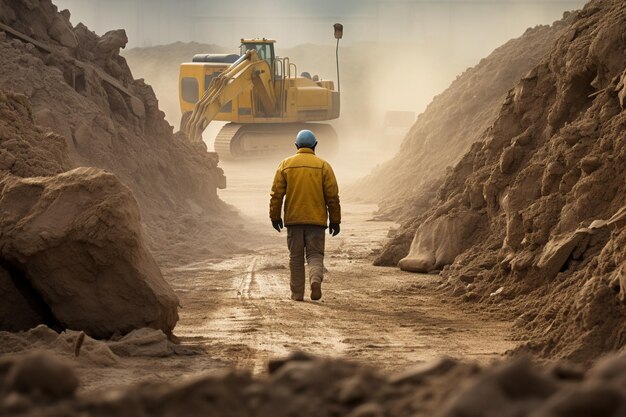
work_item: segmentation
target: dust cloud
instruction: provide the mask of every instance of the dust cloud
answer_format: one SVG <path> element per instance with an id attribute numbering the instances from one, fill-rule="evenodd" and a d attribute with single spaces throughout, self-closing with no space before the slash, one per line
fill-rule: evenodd
<path id="1" fill-rule="evenodd" d="M 566 9 L 581 6 L 577 1 L 491 0 L 292 2 L 124 0 L 58 0 L 61 12 L 48 0 L 0 0 L 0 249 L 0 415 L 292 416 L 383 416 L 446 417 L 497 415 L 561 417 L 567 415 L 625 416 L 626 404 L 626 232 L 624 128 L 626 124 L 626 5 L 623 0 L 594 0 L 552 25 L 527 26 L 553 22 Z M 342 117 L 332 122 L 342 143 L 334 155 L 322 141 L 317 153 L 332 162 L 342 187 L 394 154 L 403 140 L 400 153 L 369 176 L 386 180 L 353 185 L 378 197 L 392 190 L 385 219 L 375 204 L 343 201 L 341 235 L 327 238 L 323 300 L 294 302 L 289 297 L 289 257 L 284 235 L 271 229 L 267 217 L 268 190 L 279 156 L 259 161 L 221 161 L 203 145 L 171 130 L 178 121 L 177 66 L 197 52 L 235 51 L 240 37 L 276 37 L 279 54 L 290 56 L 300 69 L 330 80 L 336 78 L 331 24 L 338 21 L 346 24 L 346 37 L 341 45 Z M 409 254 L 397 268 L 379 268 L 375 261 L 403 245 Z M 513 357 L 526 352 L 551 365 Z M 414 188 L 429 173 L 434 187 Z M 214 123 L 204 138 L 210 144 L 219 125 Z M 411 119 L 430 103 L 406 136 Z M 454 161 L 453 169 L 436 169 Z"/>
<path id="2" fill-rule="evenodd" d="M 83 21 L 99 33 L 123 25 L 129 35 L 129 49 L 125 54 L 135 76 L 143 78 L 154 87 L 167 120 L 177 128 L 181 117 L 177 101 L 177 64 L 191 59 L 194 53 L 236 51 L 241 37 L 265 37 L 277 39 L 277 54 L 290 57 L 298 67 L 298 72 L 306 71 L 336 81 L 335 49 L 331 25 L 338 21 L 344 23 L 345 31 L 340 46 L 340 61 L 342 100 L 342 117 L 332 123 L 338 132 L 343 145 L 335 160 L 343 169 L 347 183 L 366 174 L 379 163 L 389 159 L 396 153 L 409 126 L 388 126 L 384 122 L 388 112 L 404 112 L 417 115 L 460 74 L 507 40 L 519 36 L 529 26 L 549 23 L 560 18 L 563 11 L 580 7 L 584 2 L 577 0 L 542 1 L 498 1 L 476 2 L 454 1 L 443 2 L 378 0 L 364 1 L 280 1 L 269 4 L 240 0 L 225 3 L 189 1 L 183 3 L 163 1 L 148 3 L 142 0 L 99 2 L 88 0 L 56 0 L 57 6 L 71 8 L 73 23 Z M 210 125 L 204 137 L 210 149 L 215 135 L 223 124 L 216 122 Z"/>

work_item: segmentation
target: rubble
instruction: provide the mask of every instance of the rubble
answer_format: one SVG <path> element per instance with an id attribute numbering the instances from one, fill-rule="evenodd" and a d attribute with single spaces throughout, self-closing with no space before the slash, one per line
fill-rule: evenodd
<path id="1" fill-rule="evenodd" d="M 0 302 L 0 329 L 16 331 L 29 329 L 43 323 L 59 328 L 80 329 L 95 337 L 107 337 L 117 332 L 127 332 L 135 328 L 154 326 L 169 334 L 177 321 L 178 299 L 163 278 L 143 239 L 137 203 L 130 191 L 112 174 L 96 168 L 78 168 L 71 171 L 65 140 L 36 124 L 29 101 L 23 95 L 0 92 L 0 152 L 8 162 L 0 173 L 0 296 L 9 302 Z"/>
<path id="2" fill-rule="evenodd" d="M 625 56 L 626 8 L 622 1 L 600 0 L 590 2 L 584 9 L 569 16 L 571 23 L 560 30 L 562 34 L 548 55 L 510 90 L 492 126 L 483 132 L 484 140 L 475 143 L 445 178 L 430 209 L 423 212 L 417 209 L 403 232 L 384 249 L 381 258 L 389 262 L 406 251 L 407 237 L 415 229 L 410 251 L 399 264 L 405 271 L 424 272 L 442 269 L 442 283 L 457 296 L 464 296 L 468 276 L 472 277 L 474 299 L 493 307 L 494 311 L 509 311 L 518 316 L 516 338 L 527 341 L 523 347 L 549 357 L 561 357 L 585 362 L 604 352 L 621 349 L 626 341 L 626 305 L 623 301 L 624 221 L 626 186 L 624 182 L 626 113 L 619 97 L 626 60 Z M 458 228 L 459 219 L 469 222 L 473 227 Z M 507 288 L 499 296 L 491 296 L 501 287 Z"/>
<path id="3" fill-rule="evenodd" d="M 125 60 L 119 53 L 128 40 L 123 30 L 110 31 L 100 37 L 81 24 L 72 27 L 67 10 L 60 14 L 50 0 L 38 1 L 36 7 L 24 7 L 24 2 L 17 0 L 1 0 L 0 25 L 5 28 L 5 38 L 0 43 L 0 91 L 23 95 L 30 108 L 33 123 L 66 143 L 64 170 L 81 166 L 92 166 L 111 171 L 131 190 L 139 205 L 148 245 L 163 263 L 171 261 L 171 248 L 181 248 L 180 252 L 190 257 L 194 254 L 211 252 L 212 245 L 219 241 L 221 245 L 213 251 L 229 251 L 237 247 L 227 239 L 227 228 L 220 219 L 225 215 L 236 216 L 218 197 L 216 190 L 224 185 L 225 180 L 216 155 L 197 145 L 191 144 L 182 134 L 174 134 L 165 119 L 153 90 L 141 80 L 135 80 Z M 0 166 L 10 163 L 0 153 Z M 15 173 L 26 177 L 32 173 Z"/>
<path id="4" fill-rule="evenodd" d="M 66 328 L 83 330 L 93 337 L 106 338 L 116 333 L 126 333 L 136 328 L 151 326 L 170 334 L 178 319 L 178 299 L 164 279 L 156 263 L 146 248 L 142 237 L 138 207 L 130 191 L 113 174 L 94 168 L 79 168 L 51 177 L 21 178 L 10 175 L 0 181 L 0 258 L 11 267 L 9 274 L 29 304 L 36 304 L 44 313 L 42 322 Z M 21 313 L 16 311 L 7 317 L 11 317 Z"/>
<path id="5" fill-rule="evenodd" d="M 3 371 L 2 382 L 2 392 L 7 393 L 16 393 L 31 396 L 41 396 L 53 400 L 58 400 L 73 396 L 79 384 L 78 378 L 73 371 L 71 365 L 50 353 L 43 351 L 29 353 L 15 359 L 4 359 L 0 366 Z"/>
<path id="6" fill-rule="evenodd" d="M 396 416 L 433 417 L 526 416 L 559 417 L 581 415 L 589 416 L 620 417 L 626 410 L 626 391 L 625 387 L 626 361 L 624 355 L 604 358 L 585 374 L 564 362 L 547 369 L 540 368 L 524 358 L 481 368 L 473 364 L 442 359 L 423 366 L 413 377 L 380 374 L 371 369 L 345 361 L 303 356 L 299 354 L 281 361 L 282 365 L 266 376 L 252 377 L 249 373 L 236 370 L 213 372 L 164 383 L 146 383 L 127 389 L 110 392 L 105 395 L 91 395 L 53 403 L 26 401 L 20 416 L 61 416 L 147 415 L 154 416 L 182 415 L 191 416 L 316 416 Z M 4 399 L 0 398 L 0 413 L 12 405 L 5 393 Z"/>

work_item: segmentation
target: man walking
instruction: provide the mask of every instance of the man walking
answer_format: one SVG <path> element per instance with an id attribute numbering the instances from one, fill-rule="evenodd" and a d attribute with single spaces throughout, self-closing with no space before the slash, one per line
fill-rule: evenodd
<path id="1" fill-rule="evenodd" d="M 297 154 L 282 161 L 277 169 L 272 186 L 270 202 L 270 217 L 274 228 L 279 232 L 286 225 L 288 247 L 290 252 L 291 298 L 297 301 L 303 301 L 305 286 L 305 268 L 304 264 L 305 254 L 309 269 L 309 276 L 312 300 L 318 300 L 322 297 L 321 288 L 324 268 L 323 264 L 325 240 L 325 231 L 328 219 L 329 234 L 336 236 L 340 231 L 341 213 L 337 182 L 330 164 L 314 155 L 317 142 L 315 135 L 309 130 L 302 130 L 297 134 L 296 141 Z M 284 199 L 284 226 L 281 214 Z"/>

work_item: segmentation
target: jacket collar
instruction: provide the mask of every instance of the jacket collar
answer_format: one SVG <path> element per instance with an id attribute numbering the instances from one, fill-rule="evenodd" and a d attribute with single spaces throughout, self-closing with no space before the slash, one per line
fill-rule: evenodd
<path id="1" fill-rule="evenodd" d="M 314 154 L 316 153 L 312 150 L 314 149 L 306 148 L 301 148 L 297 150 L 297 153 L 300 154 L 306 153 L 310 154 Z"/>

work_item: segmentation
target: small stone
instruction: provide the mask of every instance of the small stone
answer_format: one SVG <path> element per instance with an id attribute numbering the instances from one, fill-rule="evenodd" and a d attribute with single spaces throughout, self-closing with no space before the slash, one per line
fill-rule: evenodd
<path id="1" fill-rule="evenodd" d="M 537 78 L 538 78 L 538 72 L 537 67 L 534 67 L 526 73 L 522 78 L 522 80 L 527 81 L 533 80 Z"/>
<path id="2" fill-rule="evenodd" d="M 286 364 L 293 361 L 309 361 L 313 360 L 313 357 L 301 351 L 297 351 L 292 353 L 288 356 L 286 358 L 269 360 L 268 365 L 268 371 L 271 375 L 277 371 Z"/>
<path id="3" fill-rule="evenodd" d="M 146 114 L 145 106 L 144 105 L 142 101 L 135 97 L 130 97 L 130 101 L 131 109 L 136 116 L 140 118 L 144 118 Z"/>
<path id="4" fill-rule="evenodd" d="M 11 153 L 2 149 L 0 149 L 0 170 L 10 170 L 16 161 L 16 160 L 15 156 Z"/>
<path id="5" fill-rule="evenodd" d="M 441 375 L 446 373 L 456 366 L 459 362 L 449 357 L 443 357 L 441 358 L 413 368 L 401 373 L 391 376 L 390 381 L 393 384 L 419 384 L 427 377 L 435 375 Z"/>
<path id="6" fill-rule="evenodd" d="M 385 413 L 382 407 L 375 403 L 367 403 L 362 405 L 361 405 L 353 410 L 347 417 L 384 417 Z"/>
<path id="7" fill-rule="evenodd" d="M 56 15 L 49 28 L 48 27 L 48 32 L 51 37 L 57 41 L 62 45 L 69 48 L 76 48 L 78 45 L 78 41 L 69 24 L 62 16 Z"/>
<path id="8" fill-rule="evenodd" d="M 599 229 L 607 225 L 608 223 L 608 221 L 599 219 L 595 219 L 597 220 L 592 221 L 588 228 L 592 230 L 595 229 Z"/>
<path id="9" fill-rule="evenodd" d="M 470 291 L 463 296 L 463 300 L 467 302 L 475 301 L 479 299 L 480 297 L 477 293 Z"/>
<path id="10" fill-rule="evenodd" d="M 16 360 L 16 361 L 7 374 L 4 385 L 6 390 L 10 392 L 12 391 L 24 394 L 32 394 L 37 393 L 45 396 L 51 399 L 60 399 L 72 396 L 78 387 L 79 381 L 73 369 L 63 360 L 47 352 L 34 352 L 26 355 Z"/>
<path id="11" fill-rule="evenodd" d="M 482 184 L 476 184 L 465 191 L 468 195 L 470 206 L 471 208 L 476 210 L 480 209 L 485 206 L 485 201 L 483 193 Z"/>
<path id="12" fill-rule="evenodd" d="M 585 375 L 585 370 L 581 367 L 574 364 L 570 364 L 558 362 L 549 370 L 550 374 L 561 380 L 577 380 L 575 381 L 583 380 Z"/>
<path id="13" fill-rule="evenodd" d="M 352 377 L 347 378 L 341 381 L 339 385 L 338 393 L 337 393 L 339 402 L 346 404 L 353 404 L 362 400 L 368 397 L 371 391 L 363 378 L 357 375 Z"/>
<path id="14" fill-rule="evenodd" d="M 470 284 L 474 282 L 475 281 L 475 277 L 471 275 L 465 274 L 463 274 L 459 276 L 459 280 L 466 284 Z"/>
<path id="15" fill-rule="evenodd" d="M 531 267 L 534 258 L 534 254 L 530 251 L 523 251 L 514 257 L 510 263 L 510 267 L 512 271 L 517 271 L 517 272 L 526 270 Z"/>
<path id="16" fill-rule="evenodd" d="M 616 416 L 618 408 L 625 409 L 619 405 L 622 401 L 622 396 L 616 388 L 611 386 L 578 386 L 553 397 L 542 409 L 542 416 Z"/>
<path id="17" fill-rule="evenodd" d="M 0 402 L 0 409 L 8 415 L 16 415 L 21 414 L 25 412 L 32 406 L 32 402 L 27 396 L 20 394 L 16 392 L 11 392 L 3 398 Z"/>
<path id="18" fill-rule="evenodd" d="M 452 293 L 453 296 L 458 297 L 464 295 L 466 292 L 466 288 L 463 286 L 458 286 L 456 287 L 455 287 Z"/>
<path id="19" fill-rule="evenodd" d="M 70 21 L 71 15 L 70 11 L 68 9 L 64 9 L 59 12 L 67 21 Z"/>
<path id="20" fill-rule="evenodd" d="M 100 52 L 104 54 L 114 54 L 119 53 L 120 49 L 125 47 L 128 42 L 128 38 L 124 29 L 119 29 L 117 30 L 112 30 L 107 32 L 99 39 L 97 43 L 97 47 Z"/>
<path id="21" fill-rule="evenodd" d="M 515 161 L 516 157 L 516 151 L 514 146 L 510 146 L 503 150 L 500 160 L 500 171 L 505 174 L 513 172 L 513 165 Z"/>
<path id="22" fill-rule="evenodd" d="M 590 156 L 583 158 L 580 162 L 580 167 L 585 174 L 590 174 L 598 169 L 602 164 L 601 160 L 596 157 Z"/>
<path id="23" fill-rule="evenodd" d="M 504 291 L 504 287 L 500 287 L 495 291 L 489 294 L 491 295 L 488 296 L 492 297 L 496 296 L 500 294 Z"/>
<path id="24" fill-rule="evenodd" d="M 532 138 L 530 134 L 531 133 L 525 132 L 512 139 L 511 143 L 515 146 L 524 146 L 528 145 L 531 141 Z"/>
<path id="25" fill-rule="evenodd" d="M 11 46 L 16 49 L 22 49 L 24 48 L 24 44 L 21 40 L 13 38 L 10 42 Z"/>

